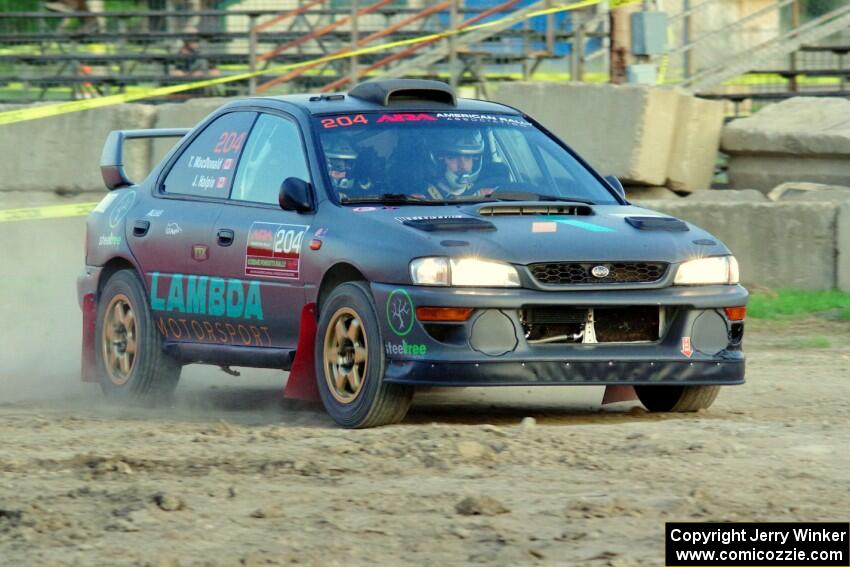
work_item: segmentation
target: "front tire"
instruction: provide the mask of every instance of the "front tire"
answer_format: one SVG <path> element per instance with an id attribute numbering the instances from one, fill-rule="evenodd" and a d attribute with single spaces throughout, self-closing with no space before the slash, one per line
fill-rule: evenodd
<path id="1" fill-rule="evenodd" d="M 711 407 L 720 390 L 720 385 L 670 386 L 638 385 L 633 388 L 641 402 L 650 412 L 693 412 Z"/>
<path id="2" fill-rule="evenodd" d="M 334 289 L 321 308 L 316 338 L 316 377 L 321 398 L 326 410 L 336 423 L 346 428 L 366 428 L 401 422 L 408 410 L 413 396 L 412 386 L 384 383 L 385 358 L 376 311 L 369 288 L 362 282 L 347 282 Z"/>
<path id="3" fill-rule="evenodd" d="M 142 283 L 134 272 L 126 269 L 113 274 L 106 283 L 99 298 L 95 341 L 96 349 L 96 366 L 102 390 L 109 399 L 123 402 L 150 405 L 168 401 L 176 388 L 181 372 L 181 364 L 162 351 L 162 339 L 153 322 Z"/>

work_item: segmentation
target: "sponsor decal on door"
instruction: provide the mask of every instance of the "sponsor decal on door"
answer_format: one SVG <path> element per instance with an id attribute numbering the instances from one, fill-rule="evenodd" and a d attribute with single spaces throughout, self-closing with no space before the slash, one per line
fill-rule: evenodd
<path id="1" fill-rule="evenodd" d="M 309 227 L 304 225 L 297 225 L 255 222 L 250 229 L 247 241 L 245 275 L 285 279 L 298 279 L 300 274 L 300 262 L 301 248 L 305 234 Z"/>

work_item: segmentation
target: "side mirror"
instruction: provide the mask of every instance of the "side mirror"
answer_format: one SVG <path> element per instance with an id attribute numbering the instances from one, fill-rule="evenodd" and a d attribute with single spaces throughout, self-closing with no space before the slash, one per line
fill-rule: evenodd
<path id="1" fill-rule="evenodd" d="M 626 194 L 623 186 L 619 179 L 616 176 L 611 175 L 603 177 L 608 183 L 616 192 L 621 198 L 626 199 Z"/>
<path id="2" fill-rule="evenodd" d="M 282 183 L 279 195 L 279 201 L 280 207 L 284 210 L 289 210 L 301 213 L 308 212 L 313 210 L 312 194 L 312 185 L 308 182 L 295 177 L 289 177 Z"/>

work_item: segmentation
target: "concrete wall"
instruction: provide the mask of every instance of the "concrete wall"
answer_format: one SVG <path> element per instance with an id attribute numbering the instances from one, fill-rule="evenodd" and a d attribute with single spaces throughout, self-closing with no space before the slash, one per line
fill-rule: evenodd
<path id="1" fill-rule="evenodd" d="M 723 129 L 722 150 L 729 154 L 729 180 L 734 187 L 759 189 L 765 192 L 782 183 L 795 181 L 850 186 L 850 169 L 846 166 L 850 158 L 850 101 L 837 98 L 797 97 L 766 107 L 750 117 L 733 121 Z"/>
<path id="2" fill-rule="evenodd" d="M 839 235 L 839 209 L 848 206 L 834 203 L 777 203 L 739 202 L 735 203 L 707 202 L 688 203 L 685 199 L 678 201 L 645 201 L 640 205 L 683 219 L 709 231 L 728 245 L 740 262 L 742 282 L 774 288 L 792 288 L 818 290 L 833 289 L 840 284 L 844 290 L 850 291 L 850 272 L 845 264 L 850 264 L 850 238 L 847 234 L 850 230 L 850 211 L 843 210 Z"/>
<path id="3" fill-rule="evenodd" d="M 840 205 L 837 217 L 837 228 L 836 233 L 837 255 L 836 265 L 837 277 L 837 288 L 844 291 L 850 291 L 850 202 L 846 202 Z"/>
<path id="4" fill-rule="evenodd" d="M 488 85 L 491 100 L 512 105 L 532 116 L 568 143 L 604 175 L 617 175 L 625 184 L 664 185 L 685 192 L 709 188 L 712 177 L 722 124 L 722 104 L 711 101 L 698 100 L 680 91 L 631 85 L 618 86 L 604 84 L 517 82 Z"/>
<path id="5" fill-rule="evenodd" d="M 72 113 L 44 119 L 4 125 L 0 143 L 0 164 L 3 174 L 0 184 L 0 191 L 37 191 L 46 189 L 59 192 L 105 191 L 99 168 L 100 157 L 104 141 L 110 131 L 119 129 L 148 128 L 153 127 L 156 111 L 153 106 L 141 104 L 124 104 L 105 108 Z M 150 167 L 150 145 L 144 142 L 127 144 L 124 161 L 130 175 L 140 175 Z"/>
<path id="6" fill-rule="evenodd" d="M 724 121 L 723 104 L 694 97 L 681 95 L 678 103 L 674 137 L 667 169 L 667 186 L 674 190 L 688 192 L 710 188 L 714 175 L 715 161 Z"/>

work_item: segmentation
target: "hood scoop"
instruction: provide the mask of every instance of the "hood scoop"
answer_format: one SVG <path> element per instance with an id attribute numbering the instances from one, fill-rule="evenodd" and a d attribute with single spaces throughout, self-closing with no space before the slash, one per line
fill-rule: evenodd
<path id="1" fill-rule="evenodd" d="M 403 224 L 412 228 L 428 232 L 447 231 L 495 231 L 496 227 L 492 222 L 472 217 L 449 217 L 441 218 L 438 217 L 434 218 L 427 218 L 407 219 L 403 221 Z"/>
<path id="2" fill-rule="evenodd" d="M 656 217 L 636 216 L 624 217 L 626 222 L 638 230 L 651 231 L 689 231 L 688 226 L 681 220 L 670 217 Z"/>
<path id="3" fill-rule="evenodd" d="M 547 205 L 541 204 L 504 204 L 483 206 L 478 209 L 478 214 L 482 216 L 582 216 L 588 216 L 594 214 L 592 207 L 586 204 L 570 204 Z"/>

